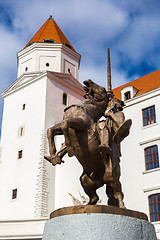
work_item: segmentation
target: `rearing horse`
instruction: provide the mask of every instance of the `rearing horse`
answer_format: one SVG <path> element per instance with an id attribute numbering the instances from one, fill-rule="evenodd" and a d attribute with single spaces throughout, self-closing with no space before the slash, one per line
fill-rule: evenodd
<path id="1" fill-rule="evenodd" d="M 108 105 L 109 100 L 114 97 L 102 87 L 96 84 L 93 81 L 89 80 L 84 82 L 85 85 L 84 89 L 86 93 L 85 97 L 90 98 L 83 101 L 78 104 L 72 105 L 66 108 L 64 112 L 63 120 L 62 122 L 47 130 L 47 134 L 49 143 L 49 147 L 50 157 L 46 156 L 45 158 L 54 165 L 63 162 L 62 159 L 67 152 L 70 157 L 74 155 L 78 160 L 83 167 L 83 172 L 80 178 L 80 180 L 85 192 L 89 197 L 89 204 L 96 204 L 99 198 L 96 192 L 97 189 L 107 183 L 106 192 L 109 198 L 108 204 L 121 207 L 124 207 L 123 198 L 123 194 L 121 188 L 121 184 L 119 180 L 120 176 L 120 169 L 118 161 L 115 166 L 112 161 L 113 158 L 109 153 L 103 154 L 99 147 L 102 142 L 100 137 L 102 130 L 100 126 L 101 123 L 98 121 L 101 117 L 105 115 L 105 111 Z M 54 136 L 64 134 L 65 138 L 65 143 L 62 147 L 58 153 L 56 150 L 54 140 Z M 112 118 L 111 114 L 107 118 Z M 124 137 L 130 133 L 128 131 Z"/>

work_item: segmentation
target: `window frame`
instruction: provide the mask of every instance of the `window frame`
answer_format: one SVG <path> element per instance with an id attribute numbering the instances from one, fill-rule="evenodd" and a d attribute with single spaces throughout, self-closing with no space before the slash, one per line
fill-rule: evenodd
<path id="1" fill-rule="evenodd" d="M 22 110 L 25 110 L 26 106 L 26 104 L 23 104 L 22 106 Z"/>
<path id="2" fill-rule="evenodd" d="M 18 129 L 18 137 L 20 137 L 24 136 L 24 130 L 25 132 L 24 126 L 20 126 Z"/>
<path id="3" fill-rule="evenodd" d="M 19 150 L 18 153 L 18 159 L 21 159 L 23 155 L 23 150 Z"/>
<path id="4" fill-rule="evenodd" d="M 130 91 L 126 91 L 124 94 L 124 99 L 125 101 L 131 99 L 131 92 Z M 129 97 L 128 98 L 128 96 L 129 96 Z"/>
<path id="5" fill-rule="evenodd" d="M 159 208 L 158 210 L 158 203 L 159 205 L 160 206 L 160 193 L 157 193 L 157 194 L 153 194 L 148 197 L 149 205 L 150 220 L 151 222 L 155 222 L 160 221 L 160 207 Z M 152 215 L 155 214 L 153 215 L 157 214 L 156 215 L 157 220 L 153 221 L 152 218 L 153 220 Z M 152 197 L 155 196 L 155 202 L 151 202 L 151 197 Z M 157 210 L 152 212 L 151 211 L 151 210 L 154 208 Z M 158 196 L 159 194 L 159 199 L 158 201 Z M 152 206 L 153 206 L 155 207 L 151 207 Z"/>
<path id="6" fill-rule="evenodd" d="M 17 192 L 18 192 L 17 188 L 13 189 L 12 190 L 12 200 L 18 199 L 17 198 Z"/>
<path id="7" fill-rule="evenodd" d="M 144 149 L 145 159 L 145 167 L 146 171 L 148 171 L 154 169 L 159 168 L 159 155 L 158 146 L 157 145 L 154 145 L 147 147 Z M 151 156 L 152 160 L 151 158 L 151 161 L 147 162 L 147 157 L 150 156 Z M 152 164 L 152 168 L 147 169 L 147 165 L 150 165 L 148 164 Z M 145 152 L 149 149 L 151 149 L 151 153 L 149 154 L 148 154 Z M 158 162 L 158 167 L 154 167 L 154 163 L 157 162 Z M 155 161 L 154 159 L 154 155 L 156 155 L 157 153 L 158 157 Z M 158 148 L 156 150 L 158 151 L 154 152 L 153 149 L 154 147 Z"/>
<path id="8" fill-rule="evenodd" d="M 143 109 L 142 110 L 143 123 L 143 127 L 145 127 L 156 123 L 156 110 L 155 105 L 154 105 L 147 107 Z M 148 108 L 149 114 L 148 116 L 144 116 L 144 111 L 147 110 Z M 146 126 L 145 124 L 145 119 L 146 119 L 149 118 L 149 123 L 147 122 Z M 154 114 L 151 114 L 151 108 L 153 108 L 154 106 Z M 154 115 L 154 123 L 152 123 L 152 119 L 151 119 Z"/>
<path id="9" fill-rule="evenodd" d="M 62 101 L 63 105 L 67 106 L 68 104 L 68 97 L 67 93 L 63 93 Z"/>

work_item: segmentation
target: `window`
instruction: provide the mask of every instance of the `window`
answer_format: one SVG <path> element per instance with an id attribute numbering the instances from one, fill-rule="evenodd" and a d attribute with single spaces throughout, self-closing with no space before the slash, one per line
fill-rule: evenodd
<path id="1" fill-rule="evenodd" d="M 55 40 L 51 39 L 43 39 L 43 42 L 46 43 L 55 43 Z"/>
<path id="2" fill-rule="evenodd" d="M 128 91 L 124 93 L 124 100 L 127 100 L 131 98 L 131 96 L 130 91 Z"/>
<path id="3" fill-rule="evenodd" d="M 28 71 L 28 67 L 27 68 L 26 66 L 25 71 Z"/>
<path id="4" fill-rule="evenodd" d="M 149 196 L 149 202 L 150 214 L 150 218 L 151 222 L 160 221 L 160 194 L 157 194 Z"/>
<path id="5" fill-rule="evenodd" d="M 22 125 L 20 128 L 19 126 L 18 133 L 19 138 L 20 137 L 24 135 L 24 127 Z"/>
<path id="6" fill-rule="evenodd" d="M 155 110 L 155 106 L 151 106 L 151 107 L 146 108 L 142 110 L 143 116 L 143 126 L 146 126 L 151 124 L 156 123 L 156 117 Z"/>
<path id="7" fill-rule="evenodd" d="M 159 163 L 158 148 L 156 144 L 155 146 L 149 147 L 145 149 L 145 156 L 146 170 L 154 169 L 155 168 L 159 168 Z"/>
<path id="8" fill-rule="evenodd" d="M 49 67 L 49 63 L 47 61 L 46 66 Z"/>
<path id="9" fill-rule="evenodd" d="M 35 42 L 32 42 L 28 43 L 26 47 L 27 47 L 33 44 Z"/>
<path id="10" fill-rule="evenodd" d="M 23 136 L 24 128 L 22 126 L 20 129 L 20 136 Z"/>
<path id="11" fill-rule="evenodd" d="M 23 111 L 25 108 L 25 104 L 23 104 L 22 109 Z"/>
<path id="12" fill-rule="evenodd" d="M 13 189 L 12 192 L 12 199 L 16 199 L 17 197 L 17 189 Z"/>
<path id="13" fill-rule="evenodd" d="M 65 92 L 63 95 L 63 104 L 66 105 L 67 105 L 67 94 Z"/>
<path id="14" fill-rule="evenodd" d="M 22 157 L 22 150 L 18 151 L 18 159 L 21 159 Z"/>

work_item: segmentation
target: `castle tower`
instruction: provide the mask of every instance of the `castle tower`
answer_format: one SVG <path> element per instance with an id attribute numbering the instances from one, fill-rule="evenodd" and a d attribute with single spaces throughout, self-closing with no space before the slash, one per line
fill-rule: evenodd
<path id="1" fill-rule="evenodd" d="M 76 162 L 72 160 L 60 169 L 59 166 L 54 167 L 44 159 L 44 155 L 48 153 L 47 145 L 46 132 L 47 128 L 61 121 L 63 116 L 63 112 L 66 106 L 77 102 L 82 99 L 83 93 L 82 87 L 78 80 L 78 72 L 80 61 L 80 56 L 65 36 L 58 26 L 54 19 L 51 16 L 43 25 L 23 49 L 17 54 L 18 64 L 18 78 L 2 95 L 4 99 L 4 104 L 2 128 L 1 140 L 0 173 L 0 223 L 0 229 L 2 239 L 21 239 L 26 238 L 37 239 L 41 239 L 45 221 L 49 218 L 49 214 L 56 208 L 61 206 L 59 199 L 66 205 L 69 198 L 68 191 L 73 193 L 72 189 L 77 189 L 76 180 L 72 177 L 73 185 L 67 177 L 73 169 L 77 169 Z M 63 138 L 57 138 L 56 141 L 59 148 Z"/>

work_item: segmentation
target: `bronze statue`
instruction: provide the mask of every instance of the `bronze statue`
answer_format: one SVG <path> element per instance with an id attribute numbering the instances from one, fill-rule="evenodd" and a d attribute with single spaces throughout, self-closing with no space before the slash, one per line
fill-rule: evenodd
<path id="1" fill-rule="evenodd" d="M 83 168 L 83 172 L 80 178 L 81 184 L 85 192 L 89 197 L 89 204 L 96 204 L 99 199 L 98 195 L 96 194 L 96 190 L 106 184 L 106 193 L 108 197 L 108 205 L 118 206 L 118 207 L 124 208 L 123 197 L 120 180 L 120 168 L 119 163 L 121 154 L 120 151 L 120 142 L 128 135 L 131 124 L 131 120 L 124 121 L 124 114 L 122 113 L 124 102 L 118 99 L 114 98 L 111 88 L 111 81 L 110 83 L 110 87 L 107 92 L 105 88 L 98 85 L 91 80 L 88 80 L 83 82 L 85 83 L 84 91 L 86 92 L 85 97 L 86 99 L 79 103 L 67 107 L 64 111 L 63 121 L 60 123 L 47 130 L 47 134 L 49 143 L 49 148 L 50 156 L 45 156 L 45 158 L 54 165 L 61 164 L 63 156 L 67 153 L 70 157 L 75 155 Z M 65 137 L 65 142 L 59 151 L 57 153 L 54 141 L 54 136 L 63 134 Z M 105 114 L 109 102 L 110 100 L 110 108 L 109 112 Z M 106 118 L 101 121 L 100 119 L 102 116 Z"/>

